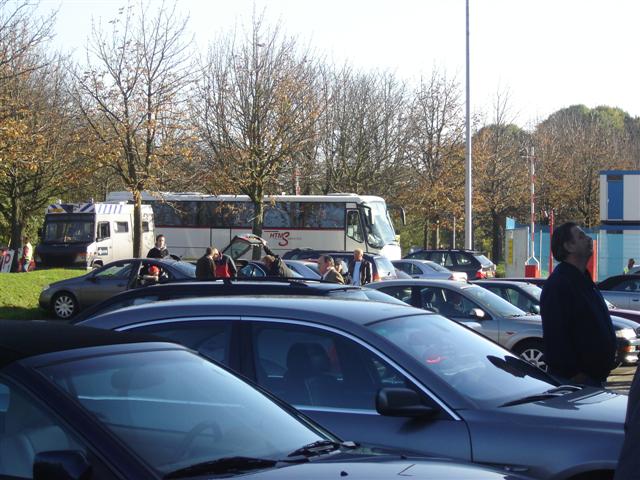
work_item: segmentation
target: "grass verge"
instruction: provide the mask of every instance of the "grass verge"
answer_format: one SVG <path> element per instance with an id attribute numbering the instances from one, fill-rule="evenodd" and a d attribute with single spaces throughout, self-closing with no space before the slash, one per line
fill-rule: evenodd
<path id="1" fill-rule="evenodd" d="M 38 307 L 38 299 L 43 287 L 54 282 L 78 276 L 87 272 L 82 270 L 62 269 L 44 269 L 25 273 L 0 273 L 0 319 L 16 319 L 23 320 L 47 318 L 50 313 Z"/>

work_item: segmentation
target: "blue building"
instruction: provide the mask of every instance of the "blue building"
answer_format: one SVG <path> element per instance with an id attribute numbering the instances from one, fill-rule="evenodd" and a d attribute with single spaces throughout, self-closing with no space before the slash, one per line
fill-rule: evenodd
<path id="1" fill-rule="evenodd" d="M 599 245 L 598 258 L 599 279 L 621 273 L 626 265 L 629 258 L 633 258 L 640 264 L 640 171 L 636 170 L 627 171 L 621 170 L 600 171 L 600 219 L 601 223 L 598 234 Z"/>

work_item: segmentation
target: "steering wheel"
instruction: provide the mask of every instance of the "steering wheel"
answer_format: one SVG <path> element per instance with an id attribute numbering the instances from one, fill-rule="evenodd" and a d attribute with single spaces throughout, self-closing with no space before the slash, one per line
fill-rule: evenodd
<path id="1" fill-rule="evenodd" d="M 186 456 L 195 439 L 202 434 L 205 430 L 210 429 L 214 435 L 213 441 L 216 442 L 222 438 L 222 432 L 217 422 L 206 420 L 195 425 L 183 438 L 180 444 L 177 448 L 178 452 L 178 459 L 184 459 Z"/>

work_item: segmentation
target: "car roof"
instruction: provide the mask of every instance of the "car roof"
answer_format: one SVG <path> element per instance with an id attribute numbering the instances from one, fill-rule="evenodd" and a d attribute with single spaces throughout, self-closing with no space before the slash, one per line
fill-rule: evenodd
<path id="1" fill-rule="evenodd" d="M 311 321 L 340 328 L 346 324 L 364 325 L 374 322 L 402 316 L 415 315 L 424 315 L 426 311 L 405 305 L 364 300 L 356 300 L 319 297 L 289 297 L 284 295 L 265 297 L 247 295 L 243 296 L 230 296 L 205 297 L 186 299 L 177 299 L 128 307 L 86 320 L 86 325 L 99 324 L 101 328 L 115 328 L 135 323 L 180 317 L 189 318 L 219 316 L 226 317 L 267 317 L 305 321 Z"/>
<path id="2" fill-rule="evenodd" d="M 80 327 L 58 322 L 42 321 L 32 321 L 0 320 L 0 368 L 17 360 L 42 354 L 88 347 L 146 342 L 159 342 L 158 338 L 140 334 L 131 335 L 87 327 Z"/>

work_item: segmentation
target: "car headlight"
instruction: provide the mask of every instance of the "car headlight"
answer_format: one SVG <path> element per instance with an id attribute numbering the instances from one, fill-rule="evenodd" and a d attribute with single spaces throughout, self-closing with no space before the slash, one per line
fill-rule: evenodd
<path id="1" fill-rule="evenodd" d="M 636 333 L 633 329 L 629 328 L 623 328 L 619 330 L 616 330 L 616 337 L 631 340 L 636 338 Z"/>

